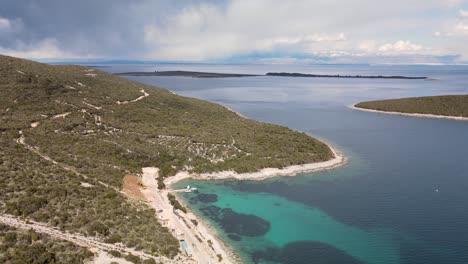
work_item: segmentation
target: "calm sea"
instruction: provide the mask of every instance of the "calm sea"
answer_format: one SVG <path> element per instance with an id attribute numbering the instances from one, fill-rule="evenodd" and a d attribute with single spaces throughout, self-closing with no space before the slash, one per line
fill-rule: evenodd
<path id="1" fill-rule="evenodd" d="M 468 263 L 468 122 L 385 115 L 350 110 L 347 106 L 365 100 L 445 94 L 468 94 L 468 66 L 368 66 L 324 65 L 302 66 L 279 65 L 114 65 L 108 71 L 194 70 L 219 72 L 264 73 L 271 71 L 338 74 L 427 76 L 436 80 L 391 80 L 263 77 L 208 79 L 161 77 L 131 77 L 131 79 L 169 89 L 181 95 L 199 98 L 222 104 L 254 119 L 288 126 L 325 140 L 338 148 L 350 158 L 346 166 L 330 171 L 284 178 L 276 178 L 257 182 L 228 180 L 208 182 L 202 181 L 184 181 L 179 186 L 190 184 L 199 188 L 199 193 L 184 194 L 183 197 L 195 212 L 208 221 L 218 230 L 219 236 L 235 249 L 246 263 L 386 263 L 422 263 Z"/>

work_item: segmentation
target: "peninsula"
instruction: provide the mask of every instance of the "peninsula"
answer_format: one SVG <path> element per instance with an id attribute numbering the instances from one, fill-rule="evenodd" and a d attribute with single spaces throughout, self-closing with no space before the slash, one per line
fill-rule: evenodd
<path id="1" fill-rule="evenodd" d="M 179 96 L 164 89 L 135 82 L 92 68 L 70 65 L 49 65 L 0 55 L 0 143 L 0 246 L 0 262 L 29 263 L 32 257 L 63 263 L 73 263 L 105 258 L 104 264 L 123 258 L 134 263 L 196 263 L 202 259 L 211 258 L 213 263 L 230 263 L 235 262 L 212 234 L 206 234 L 202 240 L 195 234 L 202 231 L 202 223 L 197 228 L 190 223 L 194 216 L 188 211 L 175 218 L 169 208 L 181 206 L 164 186 L 185 177 L 212 179 L 231 177 L 245 179 L 256 179 L 333 168 L 343 163 L 345 159 L 326 144 L 306 134 L 281 126 L 250 120 L 222 106 L 201 100 Z M 197 252 L 188 257 L 182 250 L 196 244 Z M 181 234 L 191 241 L 185 245 L 175 238 Z"/>
<path id="2" fill-rule="evenodd" d="M 391 114 L 396 114 L 420 117 L 441 118 L 460 120 L 468 120 L 468 95 L 446 95 L 444 96 L 437 96 L 419 97 L 396 99 L 362 102 L 354 105 L 353 108 L 359 110 Z"/>
<path id="3" fill-rule="evenodd" d="M 365 79 L 400 79 L 419 80 L 423 80 L 430 79 L 427 77 L 393 76 L 373 75 L 345 75 L 335 74 L 331 75 L 317 74 L 291 73 L 282 72 L 280 73 L 270 72 L 264 75 L 246 74 L 224 73 L 201 72 L 185 71 L 155 71 L 153 72 L 129 72 L 115 73 L 115 75 L 130 76 L 160 76 L 183 77 L 206 78 L 217 78 L 240 77 L 254 77 L 263 76 L 286 77 L 296 77 L 319 78 L 349 78 L 354 79 L 358 78 Z"/>
<path id="4" fill-rule="evenodd" d="M 202 72 L 190 71 L 155 71 L 153 72 L 130 72 L 116 73 L 116 75 L 131 76 L 162 76 L 183 77 L 206 78 L 218 78 L 239 77 L 251 77 L 258 76 L 260 75 L 246 74 L 223 73 Z"/>

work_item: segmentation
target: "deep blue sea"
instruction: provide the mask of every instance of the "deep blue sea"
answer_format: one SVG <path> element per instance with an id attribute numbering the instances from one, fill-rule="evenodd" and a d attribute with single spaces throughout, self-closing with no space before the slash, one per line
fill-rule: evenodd
<path id="1" fill-rule="evenodd" d="M 169 70 L 190 70 L 220 72 L 256 73 L 261 74 L 272 71 L 337 74 L 428 76 L 436 80 L 397 80 L 264 77 L 205 79 L 178 77 L 131 77 L 130 79 L 169 89 L 180 95 L 200 98 L 225 105 L 250 118 L 287 126 L 327 141 L 339 149 L 350 158 L 348 164 L 338 169 L 319 173 L 257 181 L 184 181 L 179 186 L 188 184 L 198 187 L 199 193 L 184 194 L 183 198 L 196 213 L 211 223 L 224 241 L 235 249 L 246 263 L 286 263 L 290 264 L 329 263 L 362 263 L 455 264 L 468 263 L 468 122 L 387 115 L 352 110 L 347 106 L 366 100 L 446 94 L 468 94 L 468 66 L 380 66 L 358 65 L 190 65 L 115 65 L 104 69 L 111 72 Z"/>

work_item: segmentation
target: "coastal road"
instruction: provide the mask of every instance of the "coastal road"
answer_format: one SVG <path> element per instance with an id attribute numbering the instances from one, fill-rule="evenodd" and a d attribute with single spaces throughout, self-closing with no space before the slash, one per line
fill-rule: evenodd
<path id="1" fill-rule="evenodd" d="M 164 219 L 168 219 L 170 228 L 175 229 L 176 235 L 179 240 L 184 239 L 189 247 L 193 257 L 197 263 L 204 264 L 218 263 L 217 257 L 213 250 L 209 247 L 208 242 L 204 243 L 196 239 L 195 234 L 198 232 L 195 226 L 192 226 L 189 219 L 182 220 L 184 216 L 178 216 L 173 212 L 173 208 L 167 197 L 168 191 L 166 190 L 158 190 L 158 187 L 156 179 L 158 176 L 158 168 L 143 168 L 142 181 L 146 189 L 142 191 L 145 196 L 155 210 L 163 210 L 163 212 L 158 214 Z"/>

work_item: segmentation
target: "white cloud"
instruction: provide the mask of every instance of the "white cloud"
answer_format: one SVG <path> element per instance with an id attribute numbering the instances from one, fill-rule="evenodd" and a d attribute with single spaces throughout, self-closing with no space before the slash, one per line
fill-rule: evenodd
<path id="1" fill-rule="evenodd" d="M 399 54 L 404 53 L 414 53 L 421 52 L 425 50 L 427 50 L 420 45 L 414 44 L 409 41 L 408 41 L 401 40 L 394 43 L 389 43 L 382 45 L 378 48 L 378 51 L 385 53 L 395 53 Z"/>
<path id="2" fill-rule="evenodd" d="M 9 29 L 11 24 L 9 20 L 5 18 L 0 17 L 0 30 L 7 29 Z"/>
<path id="3" fill-rule="evenodd" d="M 185 9 L 171 19 L 163 26 L 152 24 L 145 27 L 144 39 L 150 50 L 149 57 L 164 60 L 201 60 L 221 58 L 251 52 L 273 52 L 278 51 L 301 52 L 312 52 L 320 45 L 331 45 L 335 42 L 345 42 L 346 38 L 343 32 L 325 34 L 317 31 L 312 27 L 305 27 L 304 25 L 310 24 L 308 15 L 290 20 L 283 24 L 277 20 L 282 8 L 271 8 L 259 13 L 255 10 L 261 10 L 269 7 L 266 1 L 234 1 L 226 10 L 214 5 L 205 4 Z"/>
<path id="4" fill-rule="evenodd" d="M 299 51 L 310 54 L 315 52 L 315 48 L 319 45 L 323 45 L 327 43 L 329 45 L 334 45 L 334 43 L 347 41 L 344 33 L 334 34 L 336 35 L 318 34 L 313 34 L 302 36 L 284 36 L 262 39 L 264 40 L 260 40 L 256 43 L 256 47 L 260 52 L 261 50 L 268 51 L 288 51 L 286 50 L 295 51 Z"/>
<path id="5" fill-rule="evenodd" d="M 456 26 L 455 30 L 460 33 L 468 33 L 468 23 L 460 22 L 456 25 Z"/>
<path id="6" fill-rule="evenodd" d="M 358 49 L 365 52 L 374 52 L 378 47 L 378 46 L 375 40 L 363 40 L 365 41 L 361 41 L 358 45 Z"/>
<path id="7" fill-rule="evenodd" d="M 353 54 L 362 56 L 366 51 L 370 55 L 378 53 L 407 54 L 423 53 L 427 54 L 438 47 L 425 48 L 407 41 L 398 41 L 394 43 L 381 43 L 380 38 L 396 37 L 403 38 L 405 32 L 418 32 L 421 28 L 436 27 L 440 25 L 440 21 L 424 18 L 418 19 L 413 16 L 415 12 L 421 12 L 421 8 L 443 7 L 446 3 L 436 0 L 396 0 L 391 3 L 370 0 L 340 1 L 323 1 L 233 0 L 224 5 L 200 4 L 182 9 L 163 23 L 148 23 L 145 28 L 144 38 L 147 49 L 146 58 L 162 60 L 204 60 L 219 59 L 254 53 L 269 53 L 274 57 L 283 55 L 287 57 L 292 54 L 328 54 L 333 57 L 342 56 L 341 53 Z M 433 40 L 429 34 L 423 41 L 428 44 Z M 355 9 L 355 5 L 362 7 L 351 14 L 346 10 Z M 404 5 L 396 4 L 395 1 L 401 1 Z M 378 41 L 364 41 L 367 39 Z"/>
<path id="8" fill-rule="evenodd" d="M 371 55 L 380 56 L 396 56 L 419 55 L 441 55 L 442 53 L 435 49 L 422 46 L 423 45 L 416 44 L 408 40 L 399 40 L 395 42 L 391 43 L 379 43 L 375 40 L 365 40 L 359 44 L 359 49 L 363 52 L 352 54 L 355 56 L 373 56 Z M 436 32 L 433 36 L 440 36 L 440 32 Z"/>
<path id="9" fill-rule="evenodd" d="M 12 49 L 4 48 L 0 47 L 0 54 L 8 55 L 15 57 L 35 59 L 44 59 L 67 58 L 78 58 L 82 57 L 75 54 L 64 51 L 58 47 L 57 40 L 49 38 L 42 41 L 33 46 L 29 45 L 20 44 L 17 49 Z"/>
<path id="10" fill-rule="evenodd" d="M 444 0 L 445 4 L 447 7 L 452 8 L 458 7 L 462 4 L 468 2 L 467 0 Z"/>
<path id="11" fill-rule="evenodd" d="M 459 8 L 457 17 L 453 17 L 445 22 L 440 32 L 436 32 L 434 35 L 438 37 L 441 36 L 447 37 L 447 44 L 451 47 L 458 46 L 462 43 L 454 43 L 457 42 L 464 42 L 462 46 L 466 46 L 465 44 L 468 39 L 465 37 L 468 36 L 468 11 L 463 10 Z M 464 48 L 464 49 L 457 48 L 457 50 L 467 55 L 468 55 L 468 49 Z M 464 37 L 465 39 L 459 39 Z"/>
<path id="12" fill-rule="evenodd" d="M 459 16 L 462 18 L 468 18 L 468 11 L 466 11 L 462 9 L 460 9 L 459 12 Z"/>
<path id="13" fill-rule="evenodd" d="M 101 17 L 97 16 L 87 19 L 58 8 L 60 12 L 42 3 L 37 5 L 42 12 L 27 12 L 20 8 L 18 14 L 9 11 L 8 29 L 0 32 L 0 47 L 9 52 L 38 57 L 52 57 L 91 53 L 104 57 L 175 61 L 234 60 L 261 58 L 311 58 L 316 59 L 359 58 L 362 63 L 366 57 L 394 55 L 395 60 L 412 55 L 435 55 L 468 54 L 465 26 L 468 22 L 461 4 L 464 0 L 395 0 L 391 1 L 357 0 L 346 1 L 334 0 L 323 1 L 303 0 L 288 1 L 280 0 L 225 0 L 221 1 L 201 0 L 172 1 L 168 0 L 152 1 L 146 0 L 133 4 L 116 4 Z M 89 8 L 89 3 L 75 0 L 77 8 Z M 95 14 L 102 13 L 103 3 L 93 10 Z M 119 18 L 129 22 L 121 25 L 114 24 Z M 449 19 L 447 13 L 453 13 Z"/>

